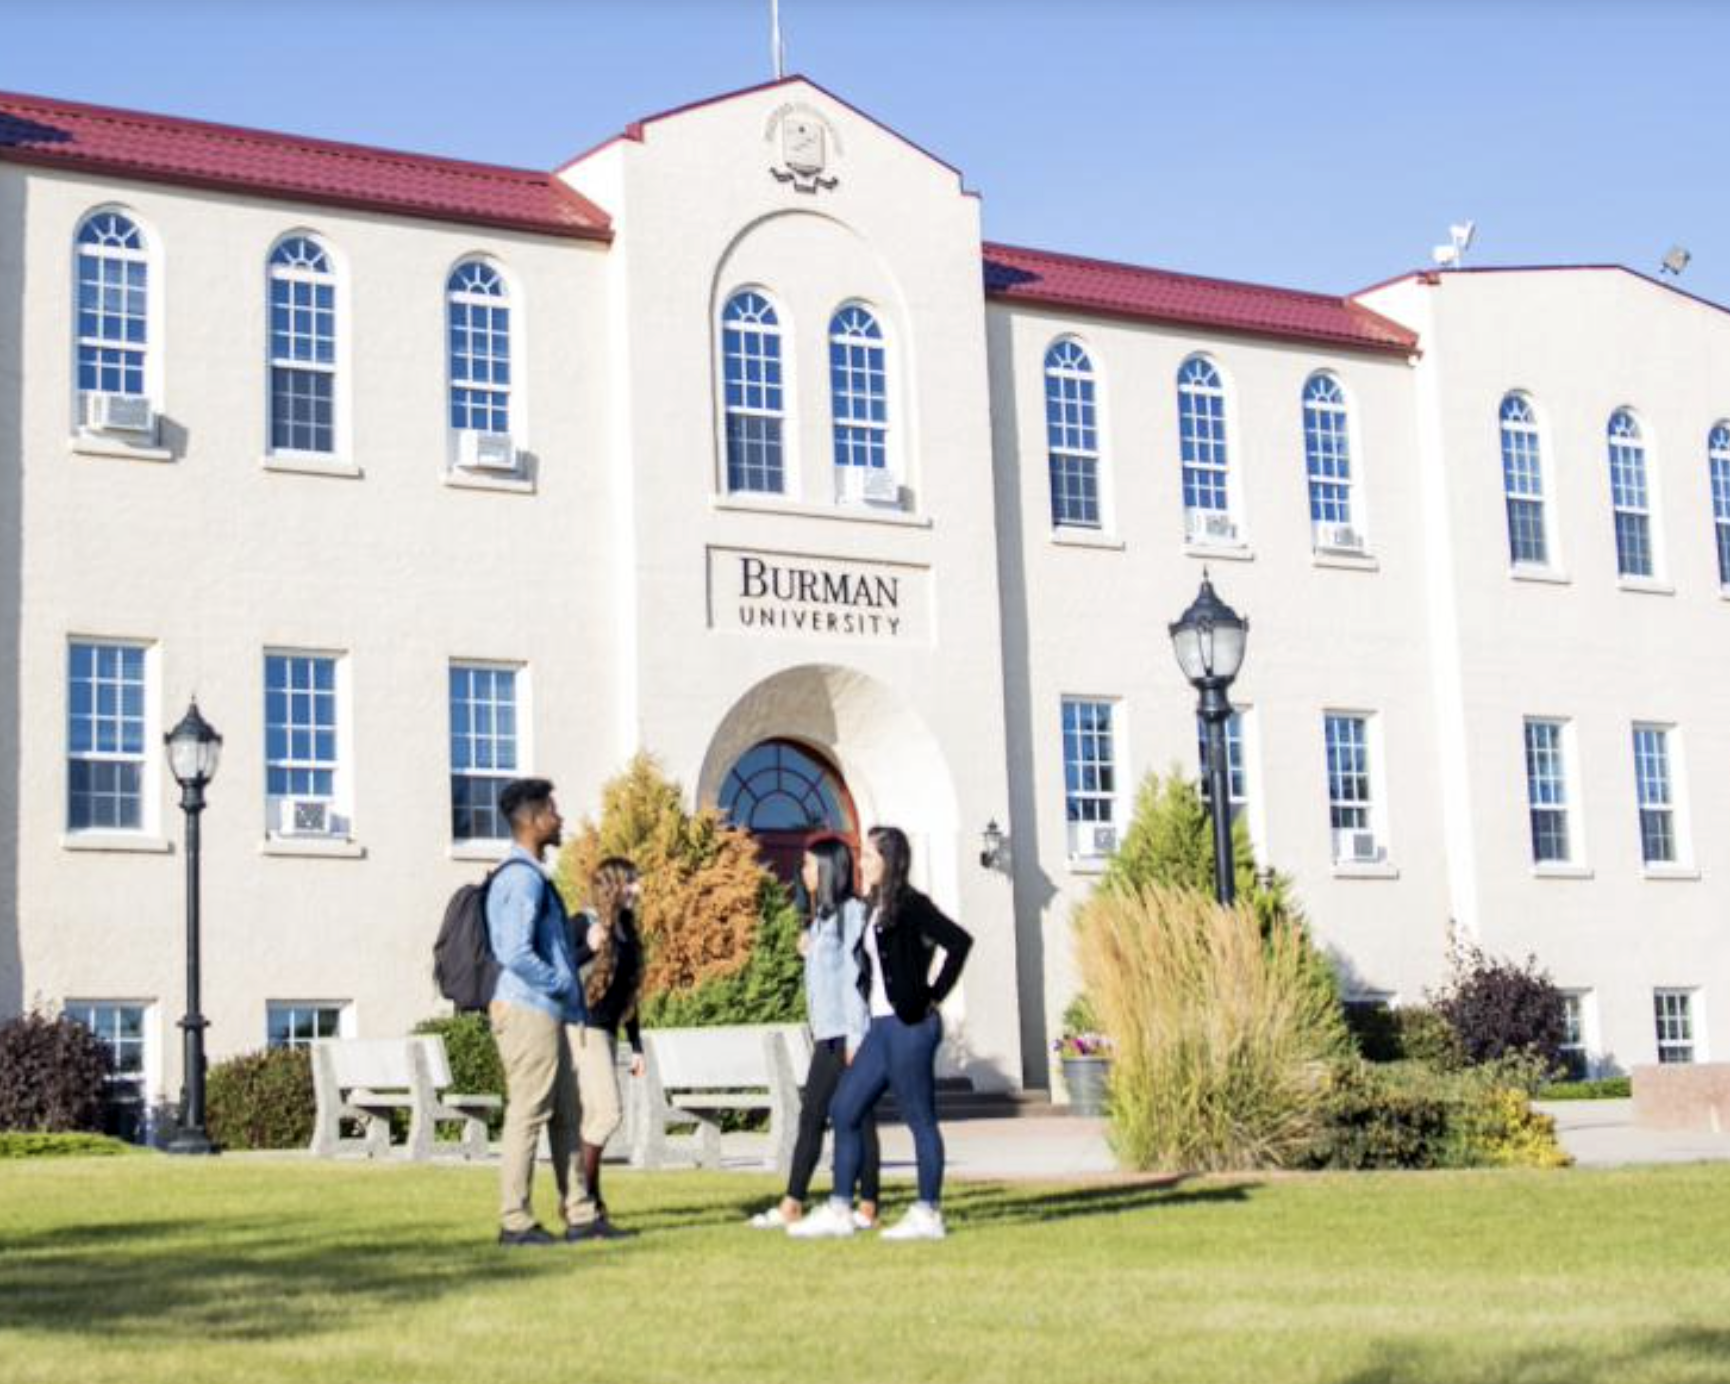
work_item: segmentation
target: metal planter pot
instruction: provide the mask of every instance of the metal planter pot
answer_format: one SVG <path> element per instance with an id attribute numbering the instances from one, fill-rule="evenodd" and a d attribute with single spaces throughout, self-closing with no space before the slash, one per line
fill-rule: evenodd
<path id="1" fill-rule="evenodd" d="M 1111 1062 L 1107 1057 L 1062 1057 L 1061 1064 L 1064 1083 L 1069 1096 L 1070 1114 L 1097 1117 L 1105 1114 Z"/>

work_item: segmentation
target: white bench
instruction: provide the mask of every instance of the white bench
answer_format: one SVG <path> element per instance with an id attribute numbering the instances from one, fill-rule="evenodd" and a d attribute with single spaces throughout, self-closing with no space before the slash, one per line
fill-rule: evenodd
<path id="1" fill-rule="evenodd" d="M 460 1149 L 465 1159 L 483 1156 L 488 1152 L 487 1119 L 503 1105 L 499 1096 L 451 1093 L 452 1078 L 444 1042 L 437 1034 L 393 1039 L 328 1039 L 311 1045 L 316 1107 L 315 1127 L 309 1150 L 316 1156 L 333 1157 L 348 1151 L 362 1151 L 369 1157 L 387 1156 L 391 1150 L 391 1116 L 400 1109 L 410 1112 L 410 1125 L 403 1155 L 414 1161 L 432 1157 L 437 1123 L 456 1120 L 465 1124 Z M 344 1137 L 340 1126 L 345 1119 L 362 1125 L 360 1137 Z"/>
<path id="2" fill-rule="evenodd" d="M 768 1167 L 785 1168 L 797 1133 L 801 1081 L 810 1061 L 811 1039 L 803 1023 L 727 1027 L 644 1030 L 646 1069 L 643 1077 L 633 1084 L 638 1107 L 632 1129 L 631 1164 L 644 1168 L 661 1168 L 677 1161 L 695 1161 L 699 1167 L 720 1167 L 720 1118 L 728 1111 L 767 1111 L 770 1118 Z M 693 1145 L 676 1146 L 669 1136 L 671 1128 L 695 1126 Z"/>

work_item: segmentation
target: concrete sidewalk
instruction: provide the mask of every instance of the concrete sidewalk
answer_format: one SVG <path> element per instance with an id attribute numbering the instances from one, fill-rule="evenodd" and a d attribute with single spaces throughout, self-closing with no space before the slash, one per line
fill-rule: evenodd
<path id="1" fill-rule="evenodd" d="M 1536 1102 L 1534 1108 L 1556 1119 L 1559 1140 L 1581 1167 L 1607 1167 L 1640 1164 L 1730 1160 L 1730 1132 L 1675 1131 L 1644 1128 L 1634 1124 L 1632 1099 L 1617 1100 Z"/>

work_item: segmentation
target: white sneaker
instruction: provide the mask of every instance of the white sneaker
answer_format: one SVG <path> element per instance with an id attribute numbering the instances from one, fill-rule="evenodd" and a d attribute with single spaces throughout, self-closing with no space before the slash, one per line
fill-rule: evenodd
<path id="1" fill-rule="evenodd" d="M 750 1217 L 747 1223 L 753 1229 L 787 1229 L 792 1223 L 785 1216 L 779 1203 Z"/>
<path id="2" fill-rule="evenodd" d="M 935 1208 L 923 1203 L 915 1203 L 896 1225 L 883 1231 L 880 1238 L 886 1241 L 941 1240 L 945 1238 L 946 1232 L 941 1212 Z"/>
<path id="3" fill-rule="evenodd" d="M 854 1209 L 851 1213 L 852 1223 L 857 1231 L 868 1231 L 876 1229 L 878 1224 L 877 1220 L 867 1215 L 858 1209 Z"/>
<path id="4" fill-rule="evenodd" d="M 831 1202 L 826 1202 L 787 1227 L 787 1234 L 792 1238 L 807 1239 L 852 1237 L 856 1232 L 851 1209 Z"/>

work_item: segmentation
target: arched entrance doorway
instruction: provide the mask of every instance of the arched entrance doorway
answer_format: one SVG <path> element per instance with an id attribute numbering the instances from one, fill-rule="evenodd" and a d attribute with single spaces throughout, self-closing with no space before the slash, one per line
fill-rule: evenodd
<path id="1" fill-rule="evenodd" d="M 812 840 L 834 835 L 846 841 L 858 859 L 858 819 L 853 800 L 837 768 L 811 747 L 784 738 L 758 742 L 737 759 L 724 780 L 716 802 L 732 823 L 753 833 L 766 862 L 789 887 L 795 884 L 805 849 Z"/>

